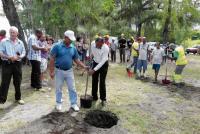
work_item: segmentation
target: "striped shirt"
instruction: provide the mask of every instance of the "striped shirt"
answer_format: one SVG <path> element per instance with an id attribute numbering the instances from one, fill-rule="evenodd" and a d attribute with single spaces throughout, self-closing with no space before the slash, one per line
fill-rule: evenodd
<path id="1" fill-rule="evenodd" d="M 29 53 L 28 51 L 28 56 L 27 56 L 29 60 L 34 60 L 41 61 L 41 50 L 35 50 L 31 47 L 34 45 L 38 47 L 39 47 L 38 40 L 36 36 L 35 35 L 31 35 L 28 40 L 28 49 Z"/>

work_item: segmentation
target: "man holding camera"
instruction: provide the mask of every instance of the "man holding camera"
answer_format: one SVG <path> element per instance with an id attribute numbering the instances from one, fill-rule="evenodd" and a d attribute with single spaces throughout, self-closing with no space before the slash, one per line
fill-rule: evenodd
<path id="1" fill-rule="evenodd" d="M 10 38 L 3 39 L 1 43 L 0 44 L 0 55 L 2 59 L 2 79 L 0 89 L 0 104 L 6 103 L 8 91 L 11 79 L 13 76 L 13 82 L 15 89 L 15 98 L 16 102 L 23 105 L 24 103 L 24 102 L 21 98 L 21 91 L 20 87 L 22 78 L 22 65 L 21 61 L 23 57 L 24 57 L 26 53 L 24 45 L 22 41 L 18 39 L 18 30 L 15 26 L 11 26 L 10 31 L 9 29 L 10 37 Z"/>

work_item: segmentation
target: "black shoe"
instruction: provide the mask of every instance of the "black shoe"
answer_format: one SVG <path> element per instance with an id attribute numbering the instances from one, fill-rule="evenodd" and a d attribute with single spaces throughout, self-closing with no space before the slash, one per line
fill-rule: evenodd
<path id="1" fill-rule="evenodd" d="M 181 87 L 182 86 L 185 86 L 185 82 L 180 82 Z"/>
<path id="2" fill-rule="evenodd" d="M 35 89 L 36 87 L 32 85 L 31 84 L 31 88 Z"/>
<path id="3" fill-rule="evenodd" d="M 0 99 L 0 104 L 4 104 L 6 102 L 1 100 Z"/>
<path id="4" fill-rule="evenodd" d="M 145 79 L 143 75 L 142 77 L 141 75 L 140 80 L 144 80 Z"/>
<path id="5" fill-rule="evenodd" d="M 98 98 L 94 98 L 93 96 L 92 101 L 98 101 Z"/>
<path id="6" fill-rule="evenodd" d="M 159 82 L 157 81 L 153 81 L 154 84 L 157 84 Z"/>

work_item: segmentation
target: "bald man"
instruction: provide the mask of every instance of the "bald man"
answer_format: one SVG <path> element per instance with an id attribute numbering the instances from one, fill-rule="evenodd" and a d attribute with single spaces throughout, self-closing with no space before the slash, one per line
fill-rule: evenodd
<path id="1" fill-rule="evenodd" d="M 1 43 L 0 44 L 0 54 L 2 61 L 2 79 L 0 89 L 0 104 L 6 103 L 8 91 L 11 79 L 13 76 L 13 82 L 15 89 L 15 98 L 16 102 L 23 105 L 24 103 L 24 102 L 21 98 L 21 91 L 20 87 L 22 78 L 22 63 L 21 61 L 23 57 L 24 57 L 26 53 L 24 45 L 22 41 L 18 39 L 18 30 L 16 27 L 12 26 L 11 26 L 9 31 L 10 37 L 10 38 L 3 39 Z"/>

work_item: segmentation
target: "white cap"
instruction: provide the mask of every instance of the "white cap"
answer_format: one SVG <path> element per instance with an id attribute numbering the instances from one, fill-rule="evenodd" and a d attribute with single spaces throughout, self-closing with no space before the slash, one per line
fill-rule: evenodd
<path id="1" fill-rule="evenodd" d="M 76 39 L 73 31 L 69 30 L 67 30 L 66 32 L 65 30 L 64 36 L 68 37 L 71 41 L 75 41 Z"/>

